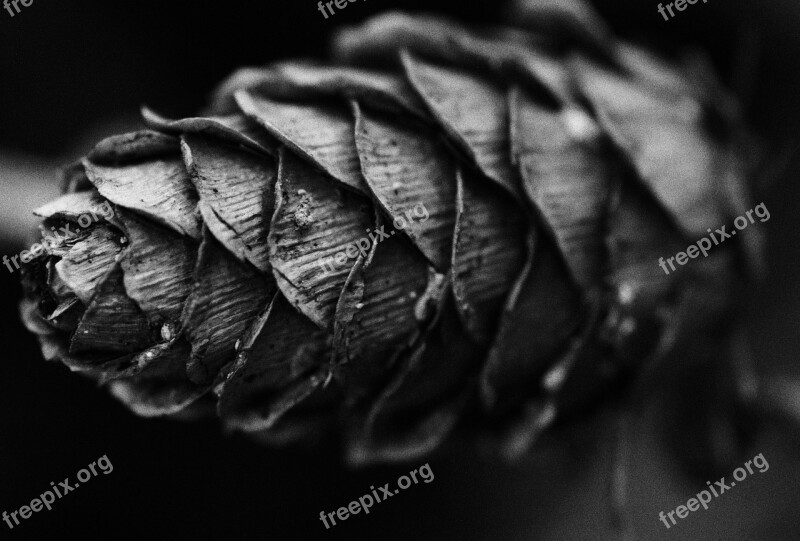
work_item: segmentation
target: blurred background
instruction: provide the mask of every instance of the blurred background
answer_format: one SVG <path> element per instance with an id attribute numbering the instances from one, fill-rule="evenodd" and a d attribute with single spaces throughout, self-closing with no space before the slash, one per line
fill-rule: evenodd
<path id="1" fill-rule="evenodd" d="M 350 471 L 333 449 L 268 450 L 239 435 L 223 435 L 216 420 L 189 422 L 137 419 L 103 391 L 59 365 L 43 362 L 35 339 L 18 323 L 19 276 L 0 266 L 0 512 L 15 510 L 104 454 L 113 463 L 114 473 L 96 478 L 10 531 L 0 522 L 1 539 L 45 539 L 65 533 L 87 539 L 183 539 L 586 540 L 614 539 L 608 491 L 616 413 L 610 408 L 553 437 L 519 463 L 506 463 L 465 445 L 430 458 L 434 482 L 415 485 L 385 503 L 325 531 L 318 512 L 331 511 L 423 464 L 417 463 Z M 168 116 L 188 115 L 202 106 L 214 84 L 238 66 L 260 64 L 287 57 L 324 56 L 327 36 L 335 28 L 386 10 L 435 11 L 473 22 L 499 21 L 502 3 L 386 0 L 354 3 L 325 21 L 313 0 L 202 3 L 179 0 L 164 3 L 36 0 L 14 18 L 0 10 L 0 254 L 17 254 L 28 245 L 35 222 L 29 211 L 57 194 L 55 168 L 80 156 L 100 137 L 138 127 L 138 107 L 145 104 Z M 658 14 L 655 0 L 596 0 L 595 5 L 619 35 L 652 43 L 670 52 L 694 44 L 708 50 L 724 80 L 743 92 L 749 122 L 774 153 L 796 146 L 800 130 L 800 4 L 787 0 L 754 3 L 743 0 L 714 0 L 694 5 L 667 23 Z M 680 467 L 657 431 L 674 411 L 666 398 L 633 416 L 629 511 L 638 540 L 788 540 L 800 538 L 798 444 L 780 424 L 765 424 L 743 461 L 763 452 L 771 469 L 755 475 L 667 531 L 657 513 L 672 510 L 720 476 L 697 479 Z M 762 226 L 769 240 L 768 279 L 751 293 L 744 316 L 759 373 L 800 378 L 800 335 L 795 328 L 800 317 L 798 197 L 797 160 L 788 159 L 777 176 L 757 190 L 755 202 L 765 202 L 773 218 Z M 683 409 L 691 411 L 695 389 L 686 388 Z M 678 448 L 695 436 L 676 434 Z"/>

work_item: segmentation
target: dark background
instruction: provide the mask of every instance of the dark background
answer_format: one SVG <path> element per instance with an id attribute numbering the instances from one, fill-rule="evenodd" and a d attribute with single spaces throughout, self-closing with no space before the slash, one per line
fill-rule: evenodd
<path id="1" fill-rule="evenodd" d="M 505 464 L 465 446 L 430 459 L 435 481 L 417 485 L 326 532 L 318 518 L 320 510 L 332 511 L 367 492 L 369 486 L 390 482 L 421 463 L 352 471 L 342 466 L 335 449 L 277 450 L 261 447 L 238 435 L 223 435 L 216 421 L 186 422 L 138 419 L 90 382 L 42 360 L 34 338 L 17 322 L 18 278 L 0 267 L 0 512 L 16 510 L 50 487 L 105 454 L 114 465 L 114 473 L 97 477 L 11 531 L 0 521 L 0 539 L 48 539 L 66 535 L 90 539 L 334 539 L 437 540 L 612 539 L 606 492 L 613 414 L 604 410 L 559 446 L 547 446 L 518 464 Z M 288 57 L 324 56 L 326 36 L 336 27 L 389 9 L 434 10 L 475 22 L 497 21 L 500 3 L 384 0 L 356 2 L 326 21 L 312 0 L 208 3 L 181 1 L 156 3 L 88 0 L 79 2 L 37 0 L 13 19 L 0 10 L 0 201 L 0 255 L 20 252 L 25 231 L 15 216 L 46 199 L 53 168 L 84 153 L 91 141 L 131 126 L 142 103 L 168 116 L 187 115 L 203 105 L 212 86 L 236 67 Z M 756 58 L 758 68 L 742 80 L 752 86 L 747 103 L 749 121 L 776 152 L 798 136 L 800 76 L 800 8 L 789 0 L 755 4 L 742 0 L 714 0 L 694 6 L 665 23 L 652 0 L 604 0 L 596 5 L 621 35 L 653 41 L 668 50 L 696 43 L 709 50 L 727 81 L 741 79 L 743 59 Z M 800 531 L 796 443 L 788 439 L 781 427 L 768 425 L 744 460 L 762 452 L 771 468 L 667 531 L 656 518 L 701 490 L 705 483 L 685 475 L 653 435 L 663 411 L 640 411 L 633 464 L 631 510 L 640 539 L 796 540 Z M 773 218 L 763 225 L 770 239 L 769 280 L 753 292 L 745 316 L 760 372 L 798 375 L 800 292 L 797 283 L 798 246 L 796 160 L 769 189 L 760 189 L 756 197 L 767 204 Z"/>

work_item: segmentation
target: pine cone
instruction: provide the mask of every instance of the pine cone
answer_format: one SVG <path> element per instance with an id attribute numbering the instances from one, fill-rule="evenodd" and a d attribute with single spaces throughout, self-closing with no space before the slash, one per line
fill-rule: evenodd
<path id="1" fill-rule="evenodd" d="M 36 210 L 46 234 L 68 228 L 22 269 L 26 293 L 21 309 L 28 328 L 39 335 L 44 356 L 95 379 L 140 416 L 204 413 L 213 405 L 224 424 L 274 443 L 301 440 L 332 431 L 343 435 L 349 459 L 359 462 L 408 458 L 430 452 L 455 433 L 491 434 L 511 450 L 520 450 L 558 420 L 584 412 L 632 376 L 637 377 L 679 344 L 702 340 L 723 328 L 759 256 L 755 227 L 668 275 L 657 264 L 746 210 L 744 140 L 735 105 L 699 57 L 672 64 L 639 47 L 615 40 L 588 9 L 566 10 L 539 5 L 515 13 L 529 29 L 469 29 L 441 18 L 391 13 L 338 33 L 333 41 L 334 65 L 294 61 L 238 71 L 220 85 L 204 115 L 173 121 L 144 109 L 145 130 L 106 139 L 64 173 L 64 196 Z"/>

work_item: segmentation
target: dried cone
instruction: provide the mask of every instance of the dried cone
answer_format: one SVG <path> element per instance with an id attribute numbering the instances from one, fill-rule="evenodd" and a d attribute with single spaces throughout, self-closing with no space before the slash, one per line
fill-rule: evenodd
<path id="1" fill-rule="evenodd" d="M 747 276 L 742 256 L 752 259 L 758 245 L 752 229 L 667 275 L 657 264 L 746 210 L 740 130 L 729 99 L 697 58 L 675 66 L 638 47 L 613 40 L 588 9 L 566 11 L 540 4 L 517 14 L 535 30 L 470 30 L 444 19 L 391 13 L 337 34 L 334 66 L 291 62 L 237 71 L 220 86 L 206 115 L 171 121 L 145 109 L 146 130 L 105 139 L 64 175 L 65 196 L 38 209 L 45 233 L 69 224 L 70 233 L 25 267 L 24 320 L 40 339 L 44 356 L 98 380 L 135 412 L 148 417 L 206 410 L 213 402 L 224 424 L 274 442 L 298 440 L 340 429 L 349 459 L 356 462 L 410 458 L 433 450 L 455 432 L 475 429 L 498 436 L 509 450 L 521 449 L 560 418 L 587 409 L 625 375 L 638 373 L 680 343 L 713 333 L 725 320 Z"/>

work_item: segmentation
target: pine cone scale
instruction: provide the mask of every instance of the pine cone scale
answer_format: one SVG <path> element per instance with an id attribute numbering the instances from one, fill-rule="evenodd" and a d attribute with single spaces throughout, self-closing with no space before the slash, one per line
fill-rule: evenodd
<path id="1" fill-rule="evenodd" d="M 356 106 L 355 142 L 361 159 L 361 166 L 365 179 L 376 199 L 392 219 L 391 226 L 387 225 L 386 234 L 405 232 L 439 272 L 446 272 L 450 266 L 455 217 L 453 206 L 456 191 L 454 162 L 445 153 L 434 132 L 426 127 L 400 123 L 393 119 L 376 114 Z M 421 210 L 423 214 L 417 216 L 417 210 Z"/>
<path id="2" fill-rule="evenodd" d="M 358 155 L 352 143 L 353 135 L 353 121 L 343 106 L 292 104 L 281 103 L 254 96 L 244 91 L 240 91 L 236 93 L 236 102 L 244 113 L 264 127 L 270 134 L 296 152 L 310 160 L 318 167 L 345 185 L 359 193 L 366 194 L 368 189 L 361 174 Z"/>
<path id="3" fill-rule="evenodd" d="M 271 276 L 264 276 L 249 265 L 230 257 L 227 251 L 206 229 L 199 253 L 194 277 L 195 285 L 187 300 L 182 317 L 183 328 L 186 338 L 192 345 L 192 352 L 187 364 L 187 371 L 190 379 L 197 384 L 211 383 L 221 368 L 230 362 L 235 351 L 235 345 L 251 321 L 267 304 L 275 290 L 275 283 Z"/>
<path id="4" fill-rule="evenodd" d="M 603 239 L 612 179 L 608 162 L 604 156 L 605 150 L 599 140 L 599 129 L 593 120 L 575 104 L 563 111 L 556 112 L 540 105 L 516 87 L 510 95 L 512 153 L 520 168 L 524 190 L 529 199 L 542 214 L 544 221 L 563 253 L 572 276 L 580 286 L 587 290 L 598 287 L 605 271 L 604 264 L 605 257 Z"/>
<path id="5" fill-rule="evenodd" d="M 453 245 L 452 277 L 454 298 L 458 312 L 473 341 L 480 344 L 487 344 L 492 337 L 504 305 L 505 298 L 517 278 L 525 260 L 527 226 L 523 212 L 515 209 L 516 204 L 513 199 L 470 172 L 460 170 L 457 176 L 456 222 Z"/>
<path id="6" fill-rule="evenodd" d="M 198 198 L 179 154 L 179 149 L 175 146 L 175 158 L 124 166 L 101 166 L 84 159 L 83 166 L 90 181 L 96 188 L 98 193 L 116 205 L 138 211 L 178 232 L 196 239 L 201 238 L 201 225 L 196 211 Z"/>
<path id="7" fill-rule="evenodd" d="M 181 316 L 185 302 L 192 290 L 199 243 L 188 237 L 151 223 L 132 212 L 118 209 L 118 216 L 127 234 L 127 248 L 120 261 L 124 276 L 125 291 L 142 309 L 150 321 L 169 325 L 173 334 L 181 325 Z"/>
<path id="8" fill-rule="evenodd" d="M 346 251 L 367 235 L 374 224 L 372 209 L 367 200 L 341 189 L 313 167 L 287 151 L 281 151 L 278 184 L 276 189 L 277 203 L 269 233 L 270 259 L 279 287 L 288 300 L 321 328 L 329 329 L 333 327 L 335 311 L 342 289 L 355 261 Z"/>
<path id="9" fill-rule="evenodd" d="M 509 116 L 506 95 L 495 85 L 478 77 L 441 66 L 432 66 L 404 51 L 402 55 L 405 73 L 432 113 L 465 155 L 474 162 L 487 177 L 501 185 L 519 201 L 523 200 L 518 179 L 518 173 L 511 164 L 509 149 Z"/>
<path id="10" fill-rule="evenodd" d="M 274 185 L 277 174 L 274 164 L 248 152 L 232 150 L 220 145 L 217 141 L 186 134 L 180 141 L 186 168 L 189 172 L 199 196 L 199 211 L 204 223 L 219 241 L 240 260 L 249 262 L 260 271 L 266 273 L 270 270 L 267 240 L 270 218 L 273 213 Z"/>

